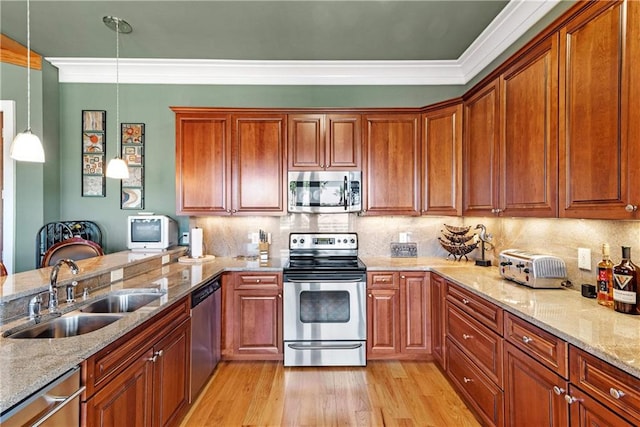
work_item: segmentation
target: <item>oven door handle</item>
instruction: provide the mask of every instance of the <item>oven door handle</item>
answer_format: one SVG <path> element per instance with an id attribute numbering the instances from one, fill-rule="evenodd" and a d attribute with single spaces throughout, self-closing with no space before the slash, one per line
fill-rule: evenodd
<path id="1" fill-rule="evenodd" d="M 344 210 L 347 211 L 348 209 L 348 180 L 346 175 L 344 178 Z"/>
<path id="2" fill-rule="evenodd" d="M 295 350 L 349 350 L 356 349 L 362 347 L 361 342 L 356 344 L 332 344 L 334 345 L 329 344 L 321 345 L 311 344 L 307 345 L 301 344 L 288 344 L 288 347 Z"/>
<path id="3" fill-rule="evenodd" d="M 311 277 L 307 278 L 300 279 L 288 278 L 284 280 L 285 284 L 288 283 L 355 283 L 364 282 L 364 279 L 360 277 L 347 279 L 320 279 L 320 280 L 316 277 Z"/>

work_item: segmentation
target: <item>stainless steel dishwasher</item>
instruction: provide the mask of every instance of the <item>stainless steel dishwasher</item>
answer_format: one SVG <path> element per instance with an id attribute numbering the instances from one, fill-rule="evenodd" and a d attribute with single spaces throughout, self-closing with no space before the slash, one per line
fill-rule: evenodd
<path id="1" fill-rule="evenodd" d="M 7 411 L 0 415 L 0 424 L 4 427 L 24 426 L 63 427 L 80 426 L 80 401 L 79 395 L 84 391 L 85 387 L 80 385 L 80 368 L 76 367 L 63 375 Z"/>
<path id="2" fill-rule="evenodd" d="M 194 400 L 202 389 L 213 372 L 220 358 L 221 332 L 221 288 L 219 276 L 210 280 L 191 294 L 191 330 L 192 334 L 191 355 L 191 378 L 190 403 Z"/>

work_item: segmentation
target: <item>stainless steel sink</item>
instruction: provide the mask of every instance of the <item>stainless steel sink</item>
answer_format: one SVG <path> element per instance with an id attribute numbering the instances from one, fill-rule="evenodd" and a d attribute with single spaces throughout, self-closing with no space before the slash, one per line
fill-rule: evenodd
<path id="1" fill-rule="evenodd" d="M 80 335 L 95 331 L 108 325 L 122 318 L 125 314 L 94 314 L 73 312 L 32 326 L 8 335 L 8 338 L 62 338 Z"/>
<path id="2" fill-rule="evenodd" d="M 123 313 L 132 312 L 142 307 L 159 298 L 162 294 L 157 292 L 151 293 L 146 293 L 136 292 L 138 293 L 113 294 L 97 300 L 80 309 L 81 312 L 86 313 Z"/>

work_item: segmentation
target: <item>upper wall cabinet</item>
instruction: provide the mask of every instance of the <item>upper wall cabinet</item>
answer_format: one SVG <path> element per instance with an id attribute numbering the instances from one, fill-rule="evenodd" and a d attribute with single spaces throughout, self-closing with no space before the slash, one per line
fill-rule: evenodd
<path id="1" fill-rule="evenodd" d="M 631 78 L 640 66 L 638 3 L 634 1 L 624 2 L 594 2 L 560 30 L 560 175 L 559 179 L 560 217 L 624 219 L 639 217 L 636 211 L 640 200 L 635 189 L 638 185 L 638 148 L 640 128 L 637 103 L 640 93 L 638 79 Z"/>
<path id="2" fill-rule="evenodd" d="M 558 156 L 558 35 L 553 34 L 519 57 L 500 77 L 500 97 L 501 101 L 500 120 L 501 141 L 500 152 L 500 211 L 509 216 L 557 217 Z"/>
<path id="3" fill-rule="evenodd" d="M 231 114 L 199 112 L 176 112 L 176 207 L 177 213 L 182 215 L 209 214 L 213 215 L 230 213 L 231 209 L 230 184 L 231 158 Z"/>
<path id="4" fill-rule="evenodd" d="M 484 216 L 496 214 L 500 207 L 499 198 L 499 183 L 500 163 L 499 150 L 500 134 L 499 121 L 500 115 L 499 80 L 496 79 L 476 90 L 464 103 L 463 171 L 463 214 L 473 216 Z"/>
<path id="5" fill-rule="evenodd" d="M 460 215 L 462 211 L 462 189 L 461 185 L 462 175 L 461 169 L 462 161 L 462 102 L 454 105 L 437 108 L 424 113 L 422 117 L 423 140 L 422 149 L 423 156 L 422 165 L 422 213 L 440 215 Z"/>
<path id="6" fill-rule="evenodd" d="M 202 109 L 176 108 L 176 181 L 177 213 L 184 215 L 239 215 L 246 214 L 279 215 L 285 213 L 286 131 L 286 115 L 273 113 L 223 113 L 209 112 Z"/>
<path id="7" fill-rule="evenodd" d="M 288 166 L 289 170 L 361 170 L 361 115 L 355 114 L 292 114 L 288 116 L 288 150 L 289 156 Z"/>
<path id="8" fill-rule="evenodd" d="M 419 201 L 420 191 L 420 150 L 419 142 L 420 128 L 420 114 L 397 114 L 389 113 L 387 114 L 365 114 L 364 119 L 364 182 L 365 188 L 363 201 L 364 213 L 379 215 L 420 215 Z"/>

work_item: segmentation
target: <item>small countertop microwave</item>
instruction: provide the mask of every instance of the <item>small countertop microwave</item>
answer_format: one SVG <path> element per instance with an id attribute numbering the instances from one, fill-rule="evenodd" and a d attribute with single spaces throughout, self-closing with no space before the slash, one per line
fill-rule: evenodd
<path id="1" fill-rule="evenodd" d="M 289 171 L 288 176 L 288 211 L 295 213 L 329 213 L 360 212 L 362 208 L 361 194 L 362 190 L 361 171 Z"/>

